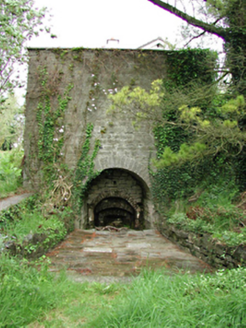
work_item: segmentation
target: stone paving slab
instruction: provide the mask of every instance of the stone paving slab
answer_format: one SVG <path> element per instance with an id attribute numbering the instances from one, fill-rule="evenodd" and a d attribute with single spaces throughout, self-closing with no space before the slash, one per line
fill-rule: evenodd
<path id="1" fill-rule="evenodd" d="M 142 268 L 160 269 L 164 268 L 172 272 L 176 272 L 180 270 L 190 271 L 191 273 L 200 272 L 211 272 L 212 268 L 204 262 L 197 258 L 181 250 L 155 230 L 149 230 L 141 231 L 129 230 L 117 232 L 88 230 L 76 230 L 68 235 L 64 241 L 46 255 L 51 259 L 51 271 L 57 272 L 65 268 L 70 276 L 77 281 L 90 281 L 95 278 L 95 281 L 105 281 L 105 277 L 111 277 L 113 281 L 123 278 L 137 276 Z"/>

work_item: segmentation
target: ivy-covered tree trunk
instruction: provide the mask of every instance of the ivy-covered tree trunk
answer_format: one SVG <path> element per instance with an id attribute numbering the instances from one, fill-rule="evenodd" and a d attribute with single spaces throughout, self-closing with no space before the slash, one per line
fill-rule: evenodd
<path id="1" fill-rule="evenodd" d="M 246 95 L 246 0 L 236 0 L 238 1 L 233 1 L 228 11 L 228 15 L 226 20 L 229 26 L 225 40 L 225 49 L 227 56 L 227 64 L 230 69 L 232 76 L 232 81 L 238 92 L 238 93 Z"/>

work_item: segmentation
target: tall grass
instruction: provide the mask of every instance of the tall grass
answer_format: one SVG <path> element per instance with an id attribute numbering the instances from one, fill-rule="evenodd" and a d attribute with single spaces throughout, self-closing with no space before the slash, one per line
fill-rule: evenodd
<path id="1" fill-rule="evenodd" d="M 16 191 L 21 184 L 21 168 L 20 168 L 23 155 L 23 150 L 14 149 L 10 151 L 0 151 L 0 198 L 3 198 Z"/>
<path id="2" fill-rule="evenodd" d="M 77 283 L 67 280 L 66 276 L 64 272 L 57 277 L 51 274 L 48 270 L 48 264 L 47 259 L 39 260 L 36 264 L 36 266 L 25 261 L 12 258 L 2 254 L 0 257 L 0 327 L 17 328 L 26 327 L 35 321 L 34 327 L 38 327 L 40 322 L 42 327 L 78 327 L 80 323 L 84 323 L 86 317 L 91 319 L 95 316 L 96 310 L 106 306 L 108 302 L 107 298 L 110 300 L 120 288 L 116 285 L 108 287 L 100 284 Z"/>
<path id="3" fill-rule="evenodd" d="M 29 267 L 26 261 L 20 261 L 2 254 L 0 261 L 1 265 L 0 270 L 0 327 L 23 327 L 23 325 L 36 319 L 43 312 L 57 305 L 60 295 L 59 284 L 56 285 L 56 290 L 54 290 L 54 280 L 48 271 L 46 266 L 43 264 L 39 273 L 34 267 Z"/>
<path id="4" fill-rule="evenodd" d="M 246 300 L 245 296 L 246 288 L 246 269 L 239 269 L 226 272 L 219 272 L 215 275 L 179 275 L 170 276 L 161 273 L 145 271 L 139 278 L 135 280 L 130 288 L 128 288 L 126 296 L 118 298 L 107 312 L 101 313 L 98 318 L 89 323 L 86 327 L 129 328 L 141 328 L 146 327 L 153 328 L 166 327 L 164 328 L 191 327 L 246 327 Z"/>
<path id="5" fill-rule="evenodd" d="M 246 327 L 246 269 L 241 268 L 228 271 L 219 271 L 215 274 L 194 275 L 184 274 L 171 275 L 164 272 L 155 272 L 145 271 L 129 285 L 123 285 L 113 284 L 108 286 L 101 284 L 76 283 L 68 280 L 63 272 L 58 278 L 48 272 L 48 264 L 45 259 L 36 263 L 39 270 L 28 262 L 0 255 L 0 327 L 64 327 L 68 328 L 79 327 L 108 328 L 112 327 L 123 328 L 150 327 L 148 328 L 171 327 Z"/>

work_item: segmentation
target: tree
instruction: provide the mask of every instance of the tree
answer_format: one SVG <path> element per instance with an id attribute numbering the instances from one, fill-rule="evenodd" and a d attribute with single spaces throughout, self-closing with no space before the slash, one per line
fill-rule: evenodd
<path id="1" fill-rule="evenodd" d="M 34 0 L 0 0 L 0 105 L 4 102 L 8 93 L 13 91 L 14 87 L 21 86 L 21 81 L 18 75 L 14 77 L 13 75 L 14 71 L 14 64 L 24 64 L 27 60 L 27 54 L 25 46 L 26 41 L 30 40 L 33 36 L 38 34 L 38 26 L 42 25 L 42 20 L 45 14 L 46 10 L 45 8 L 39 10 L 34 8 Z"/>
<path id="2" fill-rule="evenodd" d="M 166 1 L 164 2 L 160 0 L 147 0 L 155 5 L 180 18 L 187 23 L 192 26 L 202 30 L 195 38 L 204 34 L 209 33 L 215 35 L 224 41 L 224 49 L 227 56 L 227 60 L 226 62 L 232 77 L 232 84 L 236 89 L 238 93 L 246 94 L 246 0 L 199 0 L 185 1 L 186 5 L 195 5 L 194 10 L 192 15 L 178 8 L 178 6 L 172 6 Z"/>
<path id="3" fill-rule="evenodd" d="M 24 114 L 23 107 L 19 106 L 19 105 L 14 95 L 9 95 L 3 104 L 3 108 L 0 114 L 0 149 L 9 150 L 15 143 L 20 145 L 23 137 L 24 121 Z"/>

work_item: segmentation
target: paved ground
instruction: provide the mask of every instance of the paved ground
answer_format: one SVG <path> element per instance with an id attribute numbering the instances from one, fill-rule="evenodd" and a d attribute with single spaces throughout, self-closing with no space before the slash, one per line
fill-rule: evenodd
<path id="1" fill-rule="evenodd" d="M 98 281 L 102 282 L 121 281 L 130 281 L 131 277 L 137 275 L 143 267 L 147 267 L 155 269 L 160 268 L 165 268 L 171 271 L 184 270 L 192 273 L 197 272 L 211 271 L 211 267 L 197 258 L 181 250 L 155 230 L 146 230 L 142 231 L 128 230 L 118 232 L 87 230 L 75 230 L 57 247 L 47 254 L 51 261 L 51 271 L 58 271 L 62 268 L 66 268 L 68 275 L 73 279 L 79 281 Z"/>
<path id="2" fill-rule="evenodd" d="M 26 198 L 32 195 L 32 193 L 24 193 L 24 194 L 13 196 L 6 198 L 7 199 L 0 200 L 0 211 L 6 209 L 12 205 L 14 205 L 20 202 Z"/>

